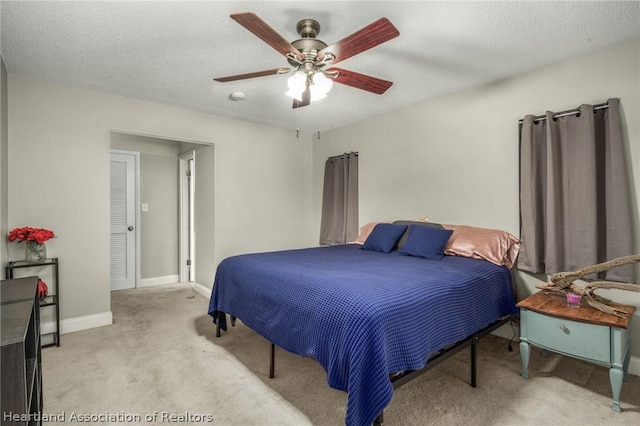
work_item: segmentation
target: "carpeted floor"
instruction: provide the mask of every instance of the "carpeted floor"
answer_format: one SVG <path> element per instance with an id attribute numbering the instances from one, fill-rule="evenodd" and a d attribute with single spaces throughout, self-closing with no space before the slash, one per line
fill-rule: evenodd
<path id="1" fill-rule="evenodd" d="M 268 379 L 269 343 L 239 322 L 220 338 L 215 338 L 215 327 L 207 313 L 208 301 L 183 283 L 111 293 L 114 325 L 63 335 L 60 347 L 43 348 L 44 412 L 55 416 L 53 424 L 77 423 L 84 420 L 105 424 L 164 424 L 267 425 L 343 425 L 346 394 L 327 387 L 325 372 L 317 362 L 276 349 L 276 378 Z M 512 353 L 507 350 L 507 340 L 489 335 L 480 342 L 478 349 L 478 388 L 469 386 L 469 351 L 465 350 L 398 390 L 385 412 L 385 425 L 640 425 L 640 377 L 632 376 L 623 385 L 621 398 L 622 414 L 611 411 L 611 394 L 607 368 L 553 354 L 543 358 L 539 350 L 532 351 L 529 380 L 520 377 L 521 365 L 517 342 Z"/>

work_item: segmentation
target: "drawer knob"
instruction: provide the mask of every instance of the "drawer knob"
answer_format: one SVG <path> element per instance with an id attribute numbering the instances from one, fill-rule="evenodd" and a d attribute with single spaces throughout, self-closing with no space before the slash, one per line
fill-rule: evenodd
<path id="1" fill-rule="evenodd" d="M 570 334 L 570 330 L 564 325 L 560 325 L 560 328 L 564 333 L 569 334 Z"/>

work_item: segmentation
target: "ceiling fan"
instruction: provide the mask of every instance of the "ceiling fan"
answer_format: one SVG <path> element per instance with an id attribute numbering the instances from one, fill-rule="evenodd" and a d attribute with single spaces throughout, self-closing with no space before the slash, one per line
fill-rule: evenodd
<path id="1" fill-rule="evenodd" d="M 399 32 L 387 18 L 382 18 L 372 23 L 330 46 L 316 38 L 320 31 L 320 24 L 312 19 L 304 19 L 298 22 L 296 29 L 301 38 L 292 42 L 287 41 L 256 14 L 248 12 L 229 15 L 234 20 L 257 36 L 287 58 L 290 68 L 277 68 L 243 74 L 214 78 L 217 82 L 226 82 L 265 76 L 294 73 L 288 82 L 290 91 L 286 93 L 293 97 L 293 109 L 309 105 L 313 100 L 324 98 L 334 82 L 346 85 L 377 94 L 383 94 L 393 83 L 389 81 L 332 66 L 337 63 L 399 36 Z"/>

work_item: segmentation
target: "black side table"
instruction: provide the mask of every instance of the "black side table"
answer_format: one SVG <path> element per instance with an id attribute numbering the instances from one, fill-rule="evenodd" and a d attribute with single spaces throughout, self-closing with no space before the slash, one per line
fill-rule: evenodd
<path id="1" fill-rule="evenodd" d="M 52 306 L 55 308 L 55 318 L 56 328 L 53 332 L 42 334 L 41 337 L 50 335 L 53 336 L 53 342 L 48 344 L 42 345 L 42 347 L 55 346 L 60 346 L 60 326 L 59 303 L 60 298 L 59 285 L 58 258 L 48 258 L 43 262 L 30 262 L 21 260 L 8 262 L 5 268 L 5 276 L 7 280 L 14 278 L 14 269 L 47 266 L 53 266 L 53 282 L 49 287 L 49 294 L 45 299 L 40 301 L 40 309 Z"/>

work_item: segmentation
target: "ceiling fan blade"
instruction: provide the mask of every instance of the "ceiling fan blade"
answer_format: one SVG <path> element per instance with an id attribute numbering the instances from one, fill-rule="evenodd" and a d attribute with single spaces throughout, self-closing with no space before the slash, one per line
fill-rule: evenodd
<path id="1" fill-rule="evenodd" d="M 261 71 L 249 73 L 229 76 L 224 77 L 214 78 L 215 81 L 222 82 L 226 82 L 239 80 L 265 76 L 274 75 L 280 74 L 280 70 L 283 68 L 277 68 Z"/>
<path id="2" fill-rule="evenodd" d="M 336 58 L 331 64 L 337 63 L 374 47 L 398 36 L 399 32 L 395 26 L 386 18 L 381 18 L 349 36 L 321 50 L 318 54 L 318 58 L 322 59 L 327 52 L 333 53 Z"/>
<path id="3" fill-rule="evenodd" d="M 339 68 L 331 68 L 325 71 L 331 72 L 332 71 L 337 71 L 338 75 L 334 78 L 334 82 L 346 85 L 363 90 L 377 94 L 382 94 L 392 86 L 393 82 L 384 80 L 378 78 Z"/>
<path id="4" fill-rule="evenodd" d="M 250 12 L 242 13 L 231 14 L 230 17 L 250 31 L 284 56 L 286 56 L 288 52 L 292 52 L 298 59 L 302 60 L 303 56 L 299 50 L 295 48 L 292 44 L 275 31 L 272 27 L 255 14 Z"/>
<path id="5" fill-rule="evenodd" d="M 305 90 L 302 94 L 301 100 L 299 102 L 298 100 L 294 98 L 292 107 L 295 109 L 296 108 L 303 107 L 309 105 L 311 101 L 311 92 L 309 86 L 307 86 Z"/>

